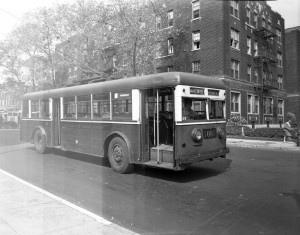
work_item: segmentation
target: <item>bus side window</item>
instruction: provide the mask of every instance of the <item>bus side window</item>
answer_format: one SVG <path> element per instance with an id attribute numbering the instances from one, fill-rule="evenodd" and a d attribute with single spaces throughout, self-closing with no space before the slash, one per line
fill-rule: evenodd
<path id="1" fill-rule="evenodd" d="M 48 118 L 50 117 L 49 112 L 49 100 L 47 99 L 43 100 L 41 100 L 40 105 L 40 114 L 41 116 L 39 117 L 44 118 Z"/>
<path id="2" fill-rule="evenodd" d="M 35 119 L 39 118 L 39 100 L 32 100 L 31 103 L 31 118 Z"/>
<path id="3" fill-rule="evenodd" d="M 28 118 L 29 116 L 29 102 L 28 100 L 24 100 L 22 104 L 22 118 Z"/>
<path id="4" fill-rule="evenodd" d="M 90 95 L 86 95 L 84 96 L 78 96 L 77 99 L 77 115 L 78 119 L 90 119 L 91 117 L 91 99 Z"/>
<path id="5" fill-rule="evenodd" d="M 63 102 L 64 114 L 65 115 L 64 118 L 67 119 L 75 119 L 76 108 L 75 107 L 75 97 L 64 97 L 64 104 Z"/>
<path id="6" fill-rule="evenodd" d="M 105 120 L 110 119 L 110 97 L 109 93 L 105 93 L 103 94 L 94 94 L 93 97 L 93 108 L 94 120 Z"/>
<path id="7" fill-rule="evenodd" d="M 121 93 L 113 93 L 113 99 L 112 103 L 113 107 L 113 119 L 121 119 L 131 120 L 132 118 L 132 101 L 131 92 L 123 92 Z"/>

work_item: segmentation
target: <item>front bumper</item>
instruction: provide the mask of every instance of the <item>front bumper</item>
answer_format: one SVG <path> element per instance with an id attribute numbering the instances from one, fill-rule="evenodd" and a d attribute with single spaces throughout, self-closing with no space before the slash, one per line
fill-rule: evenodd
<path id="1" fill-rule="evenodd" d="M 225 157 L 229 152 L 229 148 L 221 148 L 223 149 L 215 150 L 210 152 L 200 153 L 197 156 L 193 155 L 189 155 L 182 157 L 180 157 L 177 161 L 179 164 L 180 165 L 190 164 L 196 162 L 198 162 L 211 159 L 214 158 L 221 157 Z"/>

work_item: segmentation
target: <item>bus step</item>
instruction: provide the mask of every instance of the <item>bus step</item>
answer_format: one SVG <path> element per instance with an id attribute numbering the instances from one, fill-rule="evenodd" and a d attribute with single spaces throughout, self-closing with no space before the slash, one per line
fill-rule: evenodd
<path id="1" fill-rule="evenodd" d="M 153 161 L 157 161 L 158 151 L 159 153 L 159 160 L 160 162 L 169 163 L 173 163 L 173 146 L 169 145 L 161 145 L 157 147 L 152 147 L 150 153 L 150 160 Z"/>
<path id="2" fill-rule="evenodd" d="M 163 162 L 157 163 L 157 161 L 156 161 L 150 160 L 152 161 L 145 162 L 142 164 L 150 167 L 162 168 L 169 169 L 174 169 L 173 163 L 169 163 Z"/>

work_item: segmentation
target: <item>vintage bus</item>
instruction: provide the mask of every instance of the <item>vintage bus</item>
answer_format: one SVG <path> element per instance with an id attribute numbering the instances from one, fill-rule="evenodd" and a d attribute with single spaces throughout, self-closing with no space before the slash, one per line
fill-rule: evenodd
<path id="1" fill-rule="evenodd" d="M 99 82 L 25 94 L 22 103 L 22 113 L 20 135 L 21 141 L 33 143 L 38 153 L 44 153 L 47 147 L 57 147 L 65 150 L 79 152 L 108 158 L 112 168 L 117 172 L 124 173 L 130 172 L 134 164 L 177 170 L 183 170 L 192 163 L 220 157 L 225 158 L 229 150 L 226 146 L 225 93 L 225 87 L 222 81 L 215 78 L 187 73 L 175 72 L 164 73 Z M 183 108 L 185 102 L 191 103 L 194 114 L 191 118 L 184 115 Z"/>

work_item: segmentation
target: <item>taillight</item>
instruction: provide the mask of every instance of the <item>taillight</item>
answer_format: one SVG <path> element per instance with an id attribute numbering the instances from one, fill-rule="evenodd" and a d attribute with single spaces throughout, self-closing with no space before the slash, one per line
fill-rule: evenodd
<path id="1" fill-rule="evenodd" d="M 225 130 L 223 128 L 219 127 L 217 130 L 217 131 L 219 138 L 224 138 L 226 134 L 225 135 Z"/>
<path id="2" fill-rule="evenodd" d="M 200 130 L 196 128 L 194 130 L 193 128 L 192 134 L 193 135 L 191 135 L 194 142 L 199 143 L 202 139 L 202 134 L 201 130 Z"/>

